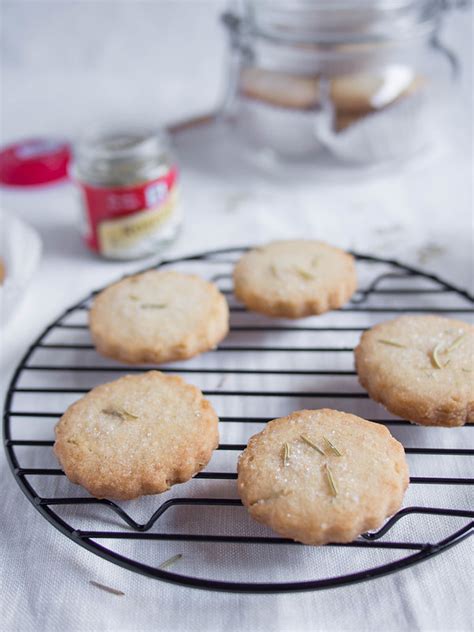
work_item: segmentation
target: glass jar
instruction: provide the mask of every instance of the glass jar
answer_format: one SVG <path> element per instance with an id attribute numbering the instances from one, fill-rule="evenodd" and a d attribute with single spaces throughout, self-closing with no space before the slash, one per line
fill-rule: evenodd
<path id="1" fill-rule="evenodd" d="M 244 139 L 255 156 L 296 161 L 332 156 L 344 161 L 360 163 L 374 163 L 400 159 L 424 150 L 436 135 L 436 112 L 449 94 L 457 66 L 456 57 L 439 42 L 438 33 L 445 2 L 434 0 L 248 0 L 224 15 L 232 51 L 225 111 L 240 138 Z"/>
<path id="2" fill-rule="evenodd" d="M 158 253 L 176 237 L 181 223 L 181 215 L 177 197 L 177 168 L 170 150 L 170 144 L 165 131 L 132 130 L 106 132 L 84 138 L 74 148 L 74 160 L 71 173 L 81 193 L 84 212 L 83 233 L 86 245 L 93 251 L 109 259 L 134 259 Z"/>

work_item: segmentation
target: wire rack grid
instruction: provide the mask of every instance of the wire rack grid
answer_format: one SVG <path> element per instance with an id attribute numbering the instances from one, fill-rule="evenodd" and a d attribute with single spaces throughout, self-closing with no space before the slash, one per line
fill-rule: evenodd
<path id="1" fill-rule="evenodd" d="M 470 475 L 474 450 L 469 448 L 471 425 L 455 429 L 418 427 L 395 417 L 370 400 L 358 384 L 351 355 L 362 331 L 380 321 L 404 313 L 435 313 L 473 321 L 474 297 L 436 277 L 395 261 L 355 253 L 361 288 L 346 307 L 327 314 L 298 321 L 271 319 L 248 311 L 233 298 L 231 276 L 233 263 L 247 248 L 235 247 L 162 262 L 160 266 L 198 273 L 215 282 L 228 297 L 231 315 L 230 335 L 217 349 L 184 363 L 159 366 L 163 372 L 180 374 L 201 387 L 219 414 L 221 442 L 208 467 L 187 483 L 175 486 L 164 494 L 121 503 L 91 497 L 67 480 L 52 453 L 54 425 L 67 406 L 94 386 L 124 374 L 147 370 L 152 367 L 127 367 L 98 356 L 88 335 L 87 311 L 96 292 L 64 312 L 28 349 L 13 377 L 6 396 L 4 415 L 4 439 L 7 457 L 16 481 L 37 510 L 67 537 L 96 554 L 127 569 L 167 581 L 207 589 L 247 592 L 280 592 L 340 586 L 388 574 L 435 555 L 471 536 L 474 530 Z M 280 537 L 250 520 L 235 491 L 236 461 L 247 440 L 269 420 L 301 408 L 329 407 L 351 412 L 387 426 L 404 445 L 412 474 L 404 507 L 376 532 L 368 533 L 349 544 L 310 548 Z M 183 557 L 170 569 L 161 568 L 164 559 L 179 552 Z"/>

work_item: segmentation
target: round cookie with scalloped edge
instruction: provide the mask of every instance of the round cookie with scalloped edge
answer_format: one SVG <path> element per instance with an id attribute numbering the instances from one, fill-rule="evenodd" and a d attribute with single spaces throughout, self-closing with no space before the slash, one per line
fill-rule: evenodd
<path id="1" fill-rule="evenodd" d="M 329 409 L 296 411 L 287 417 L 270 421 L 263 431 L 251 438 L 238 463 L 238 493 L 253 519 L 268 526 L 281 535 L 306 544 L 321 545 L 330 542 L 350 542 L 362 533 L 379 528 L 387 518 L 399 510 L 409 481 L 408 469 L 403 446 L 393 438 L 385 426 L 370 422 L 350 414 Z"/>
<path id="2" fill-rule="evenodd" d="M 289 240 L 274 242 L 251 250 L 243 255 L 234 268 L 234 293 L 249 309 L 275 317 L 299 318 L 323 313 L 340 307 L 348 301 L 358 286 L 353 256 L 340 249 L 320 241 L 306 240 Z"/>
<path id="3" fill-rule="evenodd" d="M 89 324 L 92 337 L 97 350 L 101 354 L 129 364 L 146 363 L 161 363 L 189 358 L 213 348 L 227 335 L 229 315 L 227 301 L 215 285 L 197 276 L 170 270 L 153 270 L 128 277 L 106 288 L 95 299 L 90 311 Z"/>
<path id="4" fill-rule="evenodd" d="M 437 426 L 459 426 L 474 422 L 474 326 L 458 320 L 431 315 L 423 316 L 404 316 L 378 324 L 364 333 L 355 351 L 355 362 L 360 383 L 374 400 L 384 405 L 390 412 L 417 424 Z"/>
<path id="5" fill-rule="evenodd" d="M 205 399 L 198 388 L 185 382 L 181 377 L 165 375 L 155 370 L 138 375 L 128 376 L 96 387 L 68 408 L 57 424 L 54 451 L 70 481 L 82 485 L 94 496 L 100 498 L 131 499 L 147 494 L 154 494 L 167 491 L 173 484 L 186 482 L 207 464 L 218 444 L 218 418 L 210 403 Z"/>

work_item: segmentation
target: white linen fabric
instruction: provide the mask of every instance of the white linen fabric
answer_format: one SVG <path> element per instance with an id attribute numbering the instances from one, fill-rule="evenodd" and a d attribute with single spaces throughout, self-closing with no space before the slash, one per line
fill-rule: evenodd
<path id="1" fill-rule="evenodd" d="M 473 591 L 472 538 L 432 559 L 392 575 L 354 585 L 316 592 L 274 595 L 230 594 L 198 590 L 156 581 L 121 568 L 76 545 L 49 524 L 25 498 L 0 453 L 0 583 L 1 629 L 6 632 L 171 631 L 334 631 L 411 630 L 467 631 L 473 628 Z M 467 67 L 451 127 L 442 130 L 443 149 L 428 160 L 408 168 L 388 168 L 372 175 L 347 169 L 329 175 L 317 171 L 302 178 L 282 172 L 272 179 L 237 161 L 228 138 L 214 153 L 219 135 L 205 130 L 190 132 L 177 143 L 185 221 L 181 238 L 166 254 L 166 258 L 220 247 L 261 243 L 276 238 L 307 237 L 323 239 L 336 245 L 413 264 L 472 291 L 472 190 L 467 186 L 472 170 L 470 74 Z M 2 399 L 18 362 L 32 341 L 58 314 L 99 287 L 158 260 L 110 264 L 86 252 L 77 233 L 77 202 L 69 185 L 63 184 L 28 191 L 3 190 L 2 205 L 38 229 L 45 251 L 38 270 L 21 305 L 1 334 L 0 385 Z M 74 41 L 74 29 L 61 29 L 60 22 L 66 3 L 7 3 L 6 19 L 18 29 L 8 41 L 5 66 L 4 129 L 16 136 L 44 130 L 72 134 L 83 125 L 82 110 L 92 117 L 110 110 L 110 102 L 90 103 L 91 88 L 74 91 L 75 109 L 64 106 L 63 99 L 79 73 L 89 78 L 101 93 L 103 66 L 75 59 L 68 41 Z M 254 579 L 278 581 L 344 572 L 345 558 L 332 548 L 313 550 L 295 546 L 269 547 L 257 555 L 251 547 L 215 545 L 188 548 L 184 543 L 164 543 L 152 549 L 129 543 L 122 549 L 156 565 L 178 552 L 184 555 L 174 568 L 202 575 L 212 571 L 229 580 L 243 578 L 251 567 Z M 41 24 L 51 19 L 69 54 L 54 68 L 45 65 L 55 78 L 53 92 L 37 89 L 45 75 L 30 69 L 31 64 L 43 63 L 49 42 L 41 41 Z M 394 427 L 393 431 L 405 444 L 429 447 L 431 440 L 442 446 L 468 447 L 472 429 L 442 430 L 437 437 L 421 428 Z M 170 529 L 220 529 L 235 514 L 210 509 L 197 514 L 184 510 L 164 516 Z M 413 475 L 468 476 L 472 470 L 472 458 L 413 462 Z M 66 515 L 83 529 L 109 519 L 108 527 L 123 528 L 113 515 L 77 506 Z M 160 115 L 169 118 L 178 95 L 185 107 L 198 95 L 199 110 L 205 103 L 196 79 L 186 95 L 175 74 L 166 108 Z M 473 506 L 467 485 L 454 500 L 451 491 L 432 486 L 426 492 L 437 506 Z M 451 40 L 469 64 L 469 19 L 465 14 L 456 21 Z M 118 108 L 128 113 L 136 104 L 129 93 L 120 99 L 124 76 L 118 71 L 108 85 Z M 187 28 L 212 51 L 215 62 L 217 34 L 201 35 L 207 21 L 200 1 L 198 27 L 189 19 Z M 282 400 L 225 403 L 230 406 L 247 406 L 258 415 L 281 414 Z M 136 4 L 142 13 L 150 10 L 152 3 L 117 3 L 113 17 L 116 33 Z M 126 507 L 136 519 L 143 520 L 157 499 L 132 502 Z M 429 540 L 452 526 L 427 515 L 424 528 Z M 55 465 L 50 449 L 35 461 L 26 448 L 22 455 L 29 466 Z M 120 40 L 102 61 L 109 68 L 125 48 Z M 401 522 L 394 533 L 403 536 L 412 527 L 414 541 L 422 537 L 410 520 Z M 54 420 L 46 420 L 43 426 L 34 421 L 38 438 L 50 437 Z M 237 523 L 244 533 L 269 533 L 244 518 Z M 226 443 L 244 440 L 229 423 L 222 429 Z M 91 3 L 73 3 L 76 20 L 85 20 Z M 235 494 L 230 484 L 208 487 L 209 495 Z M 38 410 L 42 404 L 29 394 L 15 402 Z M 165 37 L 170 68 L 178 69 L 180 57 L 172 63 L 173 43 Z M 92 580 L 121 591 L 123 595 L 109 594 L 91 584 Z M 416 504 L 418 489 L 414 484 L 407 494 L 407 504 Z M 59 477 L 45 493 L 53 493 L 68 482 Z M 215 374 L 199 385 L 218 389 Z M 236 390 L 245 383 L 234 379 L 223 387 Z M 214 467 L 231 467 L 219 453 Z M 48 404 L 65 407 L 72 395 Z M 175 3 L 155 3 L 166 6 L 168 21 Z M 24 53 L 27 41 L 34 41 L 28 58 Z M 174 28 L 186 28 L 178 14 Z M 286 406 L 301 407 L 302 401 L 287 401 Z M 297 387 L 309 390 L 308 376 Z M 67 386 L 70 374 L 56 377 Z M 87 54 L 95 48 L 93 32 Z M 182 59 L 181 74 L 190 61 Z M 248 433 L 260 429 L 249 424 Z M 274 389 L 285 387 L 275 380 Z M 58 10 L 44 10 L 46 4 Z"/>
<path id="2" fill-rule="evenodd" d="M 437 557 L 396 574 L 361 584 L 305 594 L 277 595 L 238 595 L 209 592 L 167 584 L 126 571 L 75 545 L 46 522 L 25 499 L 2 457 L 2 557 L 1 576 L 5 630 L 260 630 L 330 630 L 417 629 L 468 630 L 472 616 L 472 566 L 468 560 L 472 545 L 469 540 Z M 161 542 L 155 547 L 134 542 L 107 541 L 108 546 L 155 566 L 177 553 L 184 553 L 175 571 L 227 580 L 293 581 L 335 575 L 368 566 L 363 550 L 310 549 L 291 546 L 259 548 L 220 544 L 192 546 L 181 542 Z M 71 254 L 60 244 L 56 253 L 51 245 L 14 322 L 3 334 L 4 393 L 7 379 L 34 335 L 65 307 L 86 295 L 90 290 L 144 264 L 109 264 L 91 258 L 82 248 L 71 227 L 70 242 L 76 250 Z M 180 532 L 266 534 L 266 530 L 241 516 L 234 522 L 233 509 L 195 511 L 191 508 L 165 514 L 158 525 Z M 272 417 L 310 405 L 331 405 L 331 401 L 299 398 L 223 398 L 216 395 L 211 398 L 220 414 Z M 359 390 L 354 378 L 349 382 L 306 376 L 287 378 L 266 376 L 250 381 L 253 390 Z M 405 445 L 467 447 L 471 429 L 439 430 L 392 426 L 392 431 Z M 466 523 L 460 519 L 441 520 L 428 516 L 420 521 L 403 520 L 393 531 L 394 537 L 433 542 Z M 432 487 L 411 485 L 405 504 L 429 504 L 446 507 L 469 507 L 469 488 Z M 438 459 L 409 456 L 413 475 L 470 476 L 470 458 Z M 66 371 L 57 375 L 29 372 L 21 386 L 74 386 L 88 388 L 117 374 L 70 374 Z M 63 515 L 81 529 L 125 528 L 112 513 L 82 506 L 67 510 Z M 280 212 L 278 218 L 282 233 L 274 228 L 275 213 L 255 205 L 254 243 L 288 231 L 295 234 L 294 221 Z M 51 395 L 17 394 L 13 403 L 16 410 L 63 410 L 78 394 Z M 203 483 L 208 497 L 236 497 L 234 481 L 198 481 L 177 487 L 168 494 L 202 495 Z M 16 437 L 51 438 L 55 419 L 15 420 Z M 186 376 L 206 389 L 239 390 L 249 388 L 248 378 L 232 376 L 219 385 L 220 375 Z M 226 443 L 243 442 L 262 425 L 221 424 L 221 440 Z M 267 368 L 283 360 L 273 354 L 253 354 L 239 353 L 239 366 Z M 145 520 L 162 500 L 150 497 L 126 504 L 127 511 L 137 520 Z M 44 451 L 22 452 L 22 465 L 29 467 L 56 467 L 50 448 Z M 252 343 L 310 345 L 309 334 L 278 334 L 277 343 L 268 333 Z M 50 477 L 36 482 L 43 498 L 60 494 L 68 484 L 64 478 Z M 391 416 L 365 400 L 350 400 L 347 410 L 382 418 Z M 88 331 L 53 331 L 47 342 L 72 341 L 87 341 Z M 226 366 L 227 354 L 211 354 L 190 361 L 187 366 Z M 211 470 L 232 470 L 237 453 L 219 453 L 213 459 Z M 233 225 L 240 225 L 234 243 L 248 240 L 246 209 Z M 285 354 L 284 361 L 300 368 L 315 360 L 303 354 Z M 85 364 L 84 352 L 61 352 L 62 364 Z M 54 211 L 38 225 L 46 242 L 56 223 Z M 54 207 L 67 193 L 66 187 L 41 194 Z M 90 584 L 91 579 L 124 592 L 122 596 L 107 593 Z M 180 264 L 181 268 L 210 275 L 209 265 Z M 391 559 L 375 550 L 369 566 Z M 350 368 L 351 358 L 339 353 L 338 368 Z M 347 334 L 336 344 L 355 343 L 356 334 Z M 175 252 L 191 250 L 185 233 L 181 247 L 175 246 Z M 31 364 L 52 361 L 45 350 Z M 227 343 L 243 344 L 241 334 L 233 333 Z M 336 313 L 320 317 L 326 324 L 339 318 Z M 302 215 L 302 224 L 311 222 L 309 215 Z M 25 200 L 19 193 L 9 201 Z M 204 221 L 197 236 L 205 235 Z M 85 493 L 78 488 L 72 492 L 81 496 Z M 77 279 L 76 288 L 71 287 L 71 279 Z"/>

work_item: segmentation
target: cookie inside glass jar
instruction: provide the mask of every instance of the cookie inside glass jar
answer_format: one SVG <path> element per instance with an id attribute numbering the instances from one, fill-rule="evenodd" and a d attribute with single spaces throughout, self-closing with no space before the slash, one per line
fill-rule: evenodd
<path id="1" fill-rule="evenodd" d="M 423 77 L 415 72 L 411 67 L 398 64 L 393 64 L 372 73 L 359 73 L 351 75 L 343 75 L 332 79 L 330 86 L 330 92 L 331 100 L 334 106 L 334 125 L 336 130 L 340 131 L 370 114 L 379 111 L 415 94 L 424 87 L 425 81 Z"/>
<path id="2" fill-rule="evenodd" d="M 330 101 L 334 112 L 334 127 L 338 132 L 369 114 L 383 109 L 395 103 L 400 99 L 408 97 L 424 87 L 425 80 L 410 67 L 398 64 L 394 64 L 374 71 L 335 76 L 328 81 Z M 242 96 L 253 101 L 257 101 L 278 108 L 310 112 L 319 110 L 322 106 L 320 81 L 325 79 L 319 76 L 308 76 L 285 73 L 253 67 L 247 67 L 242 70 L 240 87 Z"/>

